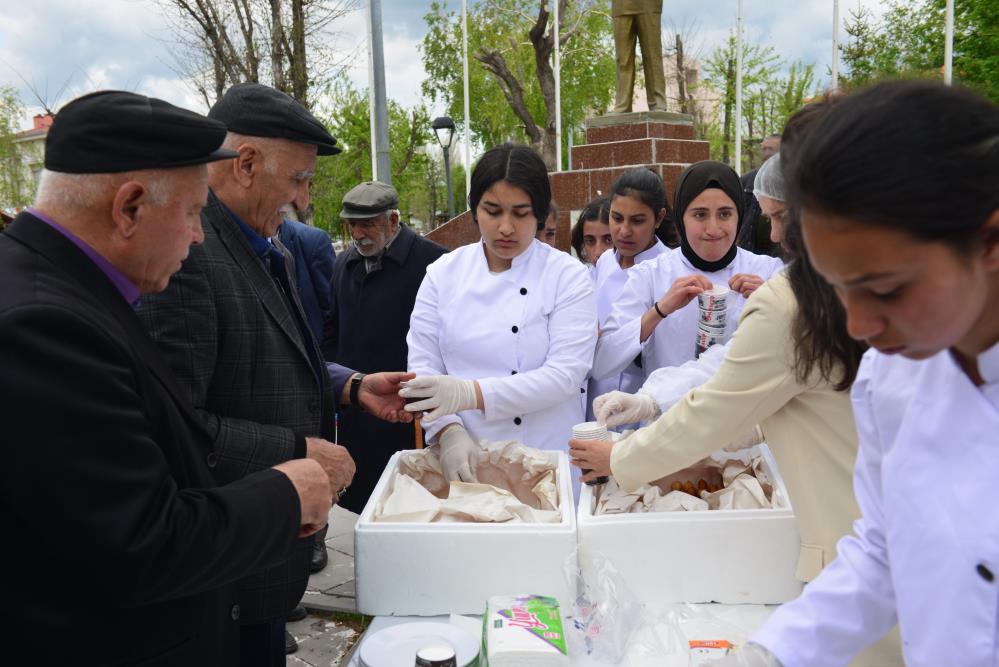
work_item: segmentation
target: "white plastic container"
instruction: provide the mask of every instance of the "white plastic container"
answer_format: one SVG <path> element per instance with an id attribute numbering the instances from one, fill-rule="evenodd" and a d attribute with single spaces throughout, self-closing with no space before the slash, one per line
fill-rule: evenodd
<path id="1" fill-rule="evenodd" d="M 591 558 L 601 553 L 615 567 L 630 590 L 643 604 L 652 609 L 674 602 L 744 604 L 777 604 L 798 597 L 803 585 L 794 577 L 801 544 L 793 511 L 785 486 L 769 448 L 763 443 L 757 447 L 775 484 L 772 509 L 641 513 L 593 516 L 594 496 L 591 487 L 583 487 L 577 516 L 580 565 L 585 578 L 592 576 Z"/>
<path id="2" fill-rule="evenodd" d="M 373 522 L 373 514 L 378 503 L 388 492 L 401 452 L 392 456 L 355 526 L 355 581 L 357 605 L 359 613 L 377 616 L 483 614 L 488 597 L 499 595 L 529 593 L 555 597 L 564 609 L 570 608 L 576 597 L 575 590 L 571 590 L 564 572 L 567 565 L 575 572 L 576 523 L 568 458 L 564 452 L 558 452 L 557 480 L 562 520 L 557 524 L 506 523 L 502 524 Z"/>

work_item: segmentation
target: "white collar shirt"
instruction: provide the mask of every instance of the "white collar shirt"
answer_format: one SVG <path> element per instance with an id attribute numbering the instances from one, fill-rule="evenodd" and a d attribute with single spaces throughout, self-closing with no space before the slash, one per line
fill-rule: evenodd
<path id="1" fill-rule="evenodd" d="M 842 539 L 837 546 L 838 556 L 807 588 L 800 598 L 781 607 L 753 638 L 776 654 L 785 667 L 844 665 L 862 648 L 878 639 L 899 621 L 906 664 L 915 667 L 997 667 L 999 661 L 999 483 L 999 348 L 996 344 L 977 359 L 985 385 L 975 387 L 947 350 L 920 362 L 870 351 L 865 357 L 852 391 L 860 445 L 853 484 L 862 516 L 854 525 L 855 534 Z"/>

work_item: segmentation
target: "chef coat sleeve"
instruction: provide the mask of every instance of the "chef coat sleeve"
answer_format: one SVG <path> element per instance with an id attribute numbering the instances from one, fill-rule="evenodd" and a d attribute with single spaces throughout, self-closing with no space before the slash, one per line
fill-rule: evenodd
<path id="1" fill-rule="evenodd" d="M 652 276 L 645 265 L 658 265 L 657 261 L 637 265 L 628 271 L 628 280 L 614 304 L 612 310 L 599 334 L 590 375 L 593 379 L 597 380 L 621 373 L 642 351 L 643 345 L 640 340 L 642 315 L 651 307 L 658 295 L 654 294 Z M 646 342 L 652 339 L 651 335 Z"/>
<path id="2" fill-rule="evenodd" d="M 478 379 L 483 398 L 486 420 L 509 418 L 545 409 L 571 399 L 578 399 L 580 389 L 589 371 L 597 336 L 596 303 L 592 283 L 581 266 L 574 265 L 560 274 L 554 307 L 548 318 L 549 347 L 544 364 L 535 369 L 512 375 Z"/>
<path id="3" fill-rule="evenodd" d="M 420 376 L 429 375 L 447 375 L 448 371 L 441 353 L 439 333 L 442 329 L 439 313 L 439 303 L 435 272 L 428 271 L 423 280 L 417 294 L 406 339 L 408 348 L 408 371 Z M 462 420 L 456 415 L 447 415 L 431 421 L 421 421 L 427 443 L 435 444 L 440 431 L 449 424 L 455 423 L 462 424 Z"/>
<path id="4" fill-rule="evenodd" d="M 651 373 L 637 393 L 650 395 L 656 402 L 663 414 L 682 399 L 690 390 L 702 385 L 715 375 L 726 356 L 730 343 L 711 346 L 697 358 L 686 362 L 682 365 L 659 368 Z"/>
<path id="5" fill-rule="evenodd" d="M 739 324 L 716 373 L 704 384 L 687 392 L 676 404 L 650 425 L 636 431 L 616 444 L 611 453 L 611 471 L 622 489 L 631 490 L 689 466 L 753 429 L 759 422 L 773 414 L 805 388 L 796 379 L 790 357 L 790 321 L 794 308 L 793 296 L 788 288 L 776 290 L 768 283 L 756 291 L 747 302 Z"/>
<path id="6" fill-rule="evenodd" d="M 809 583 L 800 597 L 780 607 L 752 639 L 771 650 L 786 667 L 831 667 L 845 665 L 861 650 L 887 634 L 897 622 L 893 584 L 886 545 L 881 480 L 881 465 L 887 444 L 879 438 L 871 407 L 870 391 L 877 374 L 876 357 L 864 359 L 852 392 L 859 437 L 859 449 L 854 478 L 855 492 L 862 517 L 854 523 L 855 534 L 844 537 L 837 544 L 837 558 Z"/>

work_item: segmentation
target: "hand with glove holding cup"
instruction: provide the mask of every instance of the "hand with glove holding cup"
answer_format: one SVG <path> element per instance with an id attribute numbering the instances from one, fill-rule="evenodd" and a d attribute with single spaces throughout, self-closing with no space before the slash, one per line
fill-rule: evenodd
<path id="1" fill-rule="evenodd" d="M 611 391 L 594 399 L 593 409 L 598 423 L 612 428 L 616 426 L 655 419 L 660 413 L 659 406 L 652 397 L 646 394 L 630 394 L 619 391 Z M 590 482 L 611 475 L 610 458 L 614 443 L 609 440 L 590 440 L 573 438 L 569 444 L 569 448 L 572 464 L 582 469 L 584 473 L 580 479 L 584 482 Z"/>

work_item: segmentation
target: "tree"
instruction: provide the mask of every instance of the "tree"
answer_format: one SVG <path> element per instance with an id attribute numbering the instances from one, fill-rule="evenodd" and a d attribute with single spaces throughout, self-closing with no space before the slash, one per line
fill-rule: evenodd
<path id="1" fill-rule="evenodd" d="M 9 86 L 0 86 L 0 207 L 18 207 L 26 205 L 33 199 L 35 182 L 32 174 L 25 162 L 25 157 L 21 148 L 15 141 L 24 112 L 24 108 L 15 89 Z"/>
<path id="2" fill-rule="evenodd" d="M 724 162 L 729 162 L 734 143 L 736 88 L 736 42 L 734 33 L 729 35 L 725 44 L 716 48 L 704 64 L 708 82 L 723 92 L 723 109 L 722 128 L 720 133 L 714 128 L 709 128 L 708 137 L 712 144 L 712 155 L 720 155 L 718 159 Z M 770 45 L 743 44 L 743 72 L 742 79 L 744 107 L 749 108 L 745 103 L 757 99 L 759 92 L 775 80 L 776 74 L 783 63 Z M 744 109 L 743 118 L 752 117 L 746 114 Z"/>
<path id="3" fill-rule="evenodd" d="M 911 77 L 941 78 L 944 64 L 944 0 L 891 0 L 883 17 L 879 21 L 864 7 L 852 12 L 844 24 L 849 38 L 840 48 L 847 73 L 845 83 L 847 88 L 853 88 L 886 78 Z M 954 58 L 954 80 L 977 89 L 995 102 L 999 102 L 999 4 L 992 0 L 963 0 L 955 4 Z"/>
<path id="4" fill-rule="evenodd" d="M 292 96 L 305 106 L 310 107 L 310 92 L 314 87 L 326 85 L 344 64 L 330 45 L 336 41 L 327 30 L 334 21 L 357 8 L 359 0 L 158 0 L 168 19 L 172 22 L 177 39 L 185 47 L 177 52 L 177 67 L 210 107 L 232 84 L 243 82 L 264 82 Z"/>
<path id="5" fill-rule="evenodd" d="M 343 149 L 341 154 L 328 158 L 320 158 L 317 163 L 317 172 L 313 182 L 312 198 L 315 225 L 325 229 L 334 237 L 347 238 L 339 223 L 339 212 L 344 194 L 359 183 L 372 179 L 369 108 L 368 92 L 356 89 L 344 80 L 340 80 L 326 91 L 326 96 L 337 101 L 324 122 Z M 400 196 L 399 208 L 405 220 L 410 214 L 431 217 L 428 200 L 426 175 L 433 160 L 424 147 L 432 140 L 429 113 L 421 104 L 408 110 L 391 99 L 388 106 L 389 132 L 394 139 L 390 146 L 390 160 L 393 184 Z"/>
<path id="6" fill-rule="evenodd" d="M 489 147 L 510 140 L 528 142 L 542 155 L 551 170 L 555 165 L 555 131 L 554 76 L 551 59 L 555 43 L 548 3 L 543 0 L 494 0 L 477 2 L 469 8 L 469 75 L 472 101 L 470 128 L 477 142 Z M 579 126 L 586 116 L 606 109 L 614 94 L 615 74 L 608 0 L 559 0 L 561 63 L 561 106 L 565 143 L 570 129 Z M 433 101 L 444 100 L 449 116 L 461 120 L 463 113 L 462 33 L 460 15 L 436 1 L 425 18 L 428 30 L 421 46 L 427 76 L 422 92 Z"/>

